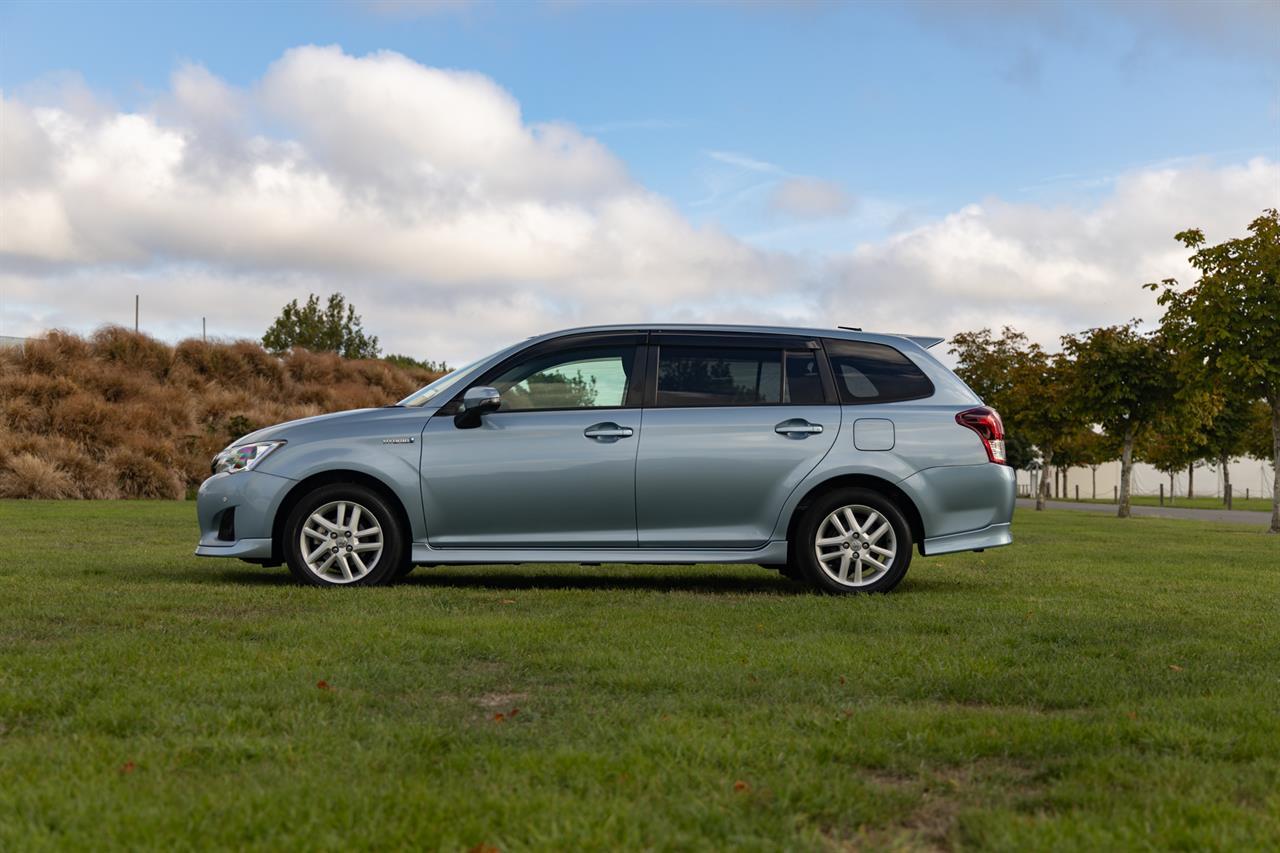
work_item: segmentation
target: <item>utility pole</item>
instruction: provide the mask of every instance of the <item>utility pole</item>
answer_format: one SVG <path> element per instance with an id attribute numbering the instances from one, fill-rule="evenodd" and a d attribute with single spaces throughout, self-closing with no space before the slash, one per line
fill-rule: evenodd
<path id="1" fill-rule="evenodd" d="M 135 333 L 139 333 L 139 321 L 140 299 L 139 295 L 135 293 Z"/>
<path id="2" fill-rule="evenodd" d="M 202 316 L 202 342 L 207 343 L 207 331 L 206 318 Z"/>

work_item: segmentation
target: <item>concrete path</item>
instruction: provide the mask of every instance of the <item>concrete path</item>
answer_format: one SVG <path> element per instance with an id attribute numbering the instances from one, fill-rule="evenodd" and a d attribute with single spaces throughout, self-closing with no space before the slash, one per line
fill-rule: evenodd
<path id="1" fill-rule="evenodd" d="M 1270 522 L 1270 514 L 1265 512 L 1242 510 L 1224 510 L 1169 507 L 1156 507 L 1131 505 L 1132 516 L 1148 516 L 1166 518 L 1246 524 L 1267 527 Z M 1103 513 L 1115 516 L 1116 504 L 1081 503 L 1051 500 L 1046 503 L 1047 508 Z M 1035 500 L 1019 498 L 1016 506 L 1025 509 L 1034 509 Z"/>

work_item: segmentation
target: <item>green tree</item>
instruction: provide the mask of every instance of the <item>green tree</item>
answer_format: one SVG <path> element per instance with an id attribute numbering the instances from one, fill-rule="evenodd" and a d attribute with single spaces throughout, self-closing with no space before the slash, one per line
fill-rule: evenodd
<path id="1" fill-rule="evenodd" d="M 1138 332 L 1135 323 L 1098 328 L 1062 339 L 1065 350 L 1075 360 L 1074 395 L 1085 418 L 1098 425 L 1121 446 L 1121 474 L 1118 517 L 1130 517 L 1131 478 L 1135 444 L 1143 429 L 1176 406 L 1180 384 L 1174 372 L 1174 358 L 1166 343 L 1155 336 Z"/>
<path id="2" fill-rule="evenodd" d="M 383 360 L 402 368 L 414 368 L 441 375 L 449 373 L 452 369 L 445 361 L 435 362 L 436 361 L 418 359 L 411 356 L 400 354 L 390 354 L 383 357 Z"/>
<path id="3" fill-rule="evenodd" d="M 378 337 L 365 335 L 360 317 L 339 292 L 329 296 L 326 304 L 322 309 L 318 295 L 311 294 L 305 305 L 300 307 L 296 299 L 287 304 L 262 339 L 263 347 L 277 354 L 296 347 L 319 352 L 335 352 L 345 358 L 375 358 L 379 356 Z"/>
<path id="4" fill-rule="evenodd" d="M 1234 388 L 1225 387 L 1209 393 L 1213 406 L 1213 420 L 1202 430 L 1202 436 L 1195 449 L 1196 461 L 1203 460 L 1217 464 L 1222 472 L 1224 501 L 1231 487 L 1230 472 L 1230 460 L 1243 455 L 1247 452 L 1250 429 L 1254 427 L 1257 402 Z"/>
<path id="5" fill-rule="evenodd" d="M 1249 421 L 1242 447 L 1242 453 L 1255 459 L 1269 461 L 1272 456 L 1273 439 L 1270 407 L 1266 401 L 1258 400 L 1250 408 Z"/>
<path id="6" fill-rule="evenodd" d="M 1189 261 L 1199 274 L 1193 286 L 1181 290 L 1173 278 L 1145 286 L 1159 292 L 1158 302 L 1167 309 L 1161 325 L 1167 337 L 1196 357 L 1220 386 L 1229 387 L 1266 401 L 1270 409 L 1272 440 L 1271 455 L 1274 477 L 1270 533 L 1280 533 L 1280 213 L 1270 208 L 1248 226 L 1250 235 L 1209 246 L 1201 229 L 1191 229 L 1178 233 L 1174 238 L 1193 251 Z"/>
<path id="7" fill-rule="evenodd" d="M 1119 456 L 1120 448 L 1113 438 L 1090 427 L 1086 427 L 1070 434 L 1066 440 L 1065 455 L 1070 464 L 1089 468 L 1091 472 L 1092 498 L 1097 498 L 1096 473 L 1101 464 L 1114 460 Z"/>
<path id="8" fill-rule="evenodd" d="M 1174 475 L 1189 466 L 1195 461 L 1198 450 L 1174 416 L 1167 414 L 1159 417 L 1139 435 L 1135 445 L 1134 457 L 1139 461 L 1145 462 L 1169 478 L 1168 496 L 1171 501 L 1174 497 Z"/>

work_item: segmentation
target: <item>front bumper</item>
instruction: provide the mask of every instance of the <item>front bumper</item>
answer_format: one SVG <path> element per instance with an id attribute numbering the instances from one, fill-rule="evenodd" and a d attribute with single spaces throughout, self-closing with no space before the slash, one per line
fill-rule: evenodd
<path id="1" fill-rule="evenodd" d="M 201 537 L 195 551 L 196 556 L 230 557 L 245 559 L 269 559 L 272 555 L 272 532 L 277 511 L 294 483 L 291 479 L 253 470 L 213 475 L 202 483 L 197 494 L 197 513 Z"/>
<path id="2" fill-rule="evenodd" d="M 272 555 L 272 539 L 268 538 L 262 539 L 241 539 L 232 543 L 214 545 L 198 544 L 194 552 L 196 556 L 215 557 L 231 557 L 245 559 L 270 559 Z"/>

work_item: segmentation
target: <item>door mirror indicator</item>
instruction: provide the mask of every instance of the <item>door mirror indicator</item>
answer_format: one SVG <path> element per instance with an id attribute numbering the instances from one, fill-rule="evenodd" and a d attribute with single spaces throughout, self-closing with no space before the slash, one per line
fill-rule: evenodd
<path id="1" fill-rule="evenodd" d="M 487 386 L 476 386 L 466 390 L 459 405 L 454 424 L 459 428 L 467 429 L 480 426 L 482 415 L 498 411 L 501 405 L 501 398 L 497 389 Z"/>

